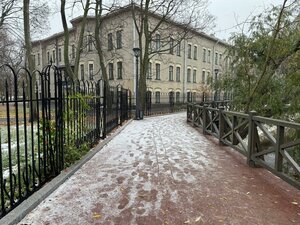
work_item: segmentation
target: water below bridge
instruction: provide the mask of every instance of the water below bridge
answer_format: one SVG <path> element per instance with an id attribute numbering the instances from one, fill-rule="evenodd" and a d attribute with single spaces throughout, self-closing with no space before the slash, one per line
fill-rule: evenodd
<path id="1" fill-rule="evenodd" d="M 259 225 L 276 224 L 281 225 L 300 224 L 300 191 L 291 186 L 262 168 L 251 168 L 246 165 L 246 159 L 230 148 L 218 145 L 217 139 L 204 136 L 186 123 L 186 113 L 146 118 L 140 121 L 132 121 L 88 162 L 20 222 L 20 224 L 82 224 L 133 224 L 157 225 L 164 224 L 174 225 L 181 224 L 214 224 Z"/>

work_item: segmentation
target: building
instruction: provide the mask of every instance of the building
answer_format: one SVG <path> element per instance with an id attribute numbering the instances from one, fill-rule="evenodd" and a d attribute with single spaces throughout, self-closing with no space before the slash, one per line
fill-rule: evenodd
<path id="1" fill-rule="evenodd" d="M 147 86 L 148 94 L 158 103 L 171 93 L 175 101 L 195 101 L 197 96 L 212 96 L 212 81 L 218 79 L 217 77 L 223 74 L 228 64 L 228 60 L 225 56 L 228 45 L 220 40 L 207 34 L 190 29 L 189 34 L 179 42 L 174 44 L 173 34 L 185 28 L 173 21 L 164 23 L 169 27 L 163 26 L 155 35 L 155 40 L 153 40 L 153 49 L 158 49 L 163 48 L 164 44 L 163 40 L 168 38 L 168 51 L 161 54 L 153 54 L 149 63 L 149 69 L 147 75 Z M 131 90 L 135 94 L 135 75 L 136 61 L 132 49 L 138 46 L 138 35 L 134 23 L 132 13 L 132 5 L 130 5 L 103 16 L 101 34 L 101 38 L 103 45 L 103 54 L 110 84 L 116 85 L 120 84 Z M 85 31 L 85 37 L 79 64 L 78 79 L 83 80 L 100 80 L 101 74 L 98 55 L 93 42 L 93 35 L 95 23 L 95 18 L 90 16 L 87 20 Z M 32 42 L 36 68 L 40 70 L 48 64 L 52 63 L 59 67 L 64 67 L 63 51 L 64 33 L 61 32 L 44 39 Z M 69 55 L 70 62 L 74 64 L 76 50 L 76 45 L 82 20 L 82 16 L 71 20 Z M 161 17 L 154 13 L 151 18 L 154 22 Z"/>

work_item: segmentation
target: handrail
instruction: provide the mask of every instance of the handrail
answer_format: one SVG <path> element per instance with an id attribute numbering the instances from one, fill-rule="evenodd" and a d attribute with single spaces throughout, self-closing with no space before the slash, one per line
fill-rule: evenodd
<path id="1" fill-rule="evenodd" d="M 202 129 L 204 135 L 210 134 L 218 138 L 220 143 L 231 147 L 247 157 L 247 162 L 249 166 L 262 166 L 289 183 L 300 189 L 300 129 L 300 124 L 281 120 L 257 116 L 255 111 L 248 114 L 226 110 L 222 107 L 216 108 L 211 107 L 206 104 L 202 105 L 192 104 L 189 103 L 187 107 L 187 121 L 191 123 L 194 127 L 198 127 Z"/>

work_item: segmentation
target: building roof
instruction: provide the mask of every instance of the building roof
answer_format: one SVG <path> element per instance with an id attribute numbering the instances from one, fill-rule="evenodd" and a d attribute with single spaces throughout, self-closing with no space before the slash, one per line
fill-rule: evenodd
<path id="1" fill-rule="evenodd" d="M 102 16 L 102 19 L 107 19 L 109 18 L 120 14 L 132 10 L 133 6 L 136 10 L 142 11 L 142 10 L 139 5 L 135 4 L 130 4 L 123 7 L 121 7 L 106 14 Z M 189 31 L 193 33 L 220 44 L 227 46 L 231 45 L 227 43 L 226 42 L 211 35 L 209 35 L 204 32 L 199 31 L 192 27 L 188 27 Z M 31 43 L 34 45 L 41 42 L 47 41 L 63 36 L 64 32 L 62 31 L 63 32 L 56 33 L 46 38 L 40 40 L 34 41 Z M 71 23 L 73 27 L 69 28 L 69 32 L 71 32 L 75 30 L 75 25 L 79 23 L 83 18 L 83 16 L 79 16 L 74 18 L 69 22 Z M 166 19 L 166 22 L 173 24 L 176 26 L 186 29 L 186 25 L 182 24 L 170 19 Z M 151 16 L 160 19 L 162 18 L 162 15 L 158 15 L 160 14 L 154 12 L 150 12 Z M 87 16 L 87 20 L 94 20 L 96 16 Z"/>

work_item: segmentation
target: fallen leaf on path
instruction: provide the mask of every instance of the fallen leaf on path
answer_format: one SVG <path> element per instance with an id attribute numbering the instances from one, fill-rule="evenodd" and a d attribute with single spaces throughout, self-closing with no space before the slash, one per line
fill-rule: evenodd
<path id="1" fill-rule="evenodd" d="M 189 224 L 190 222 L 190 220 L 188 220 L 183 223 L 185 224 Z"/>
<path id="2" fill-rule="evenodd" d="M 298 205 L 298 203 L 296 202 L 290 202 L 294 205 Z"/>
<path id="3" fill-rule="evenodd" d="M 197 218 L 196 218 L 195 222 L 199 222 L 200 220 L 203 221 L 202 217 L 201 216 Z"/>
<path id="4" fill-rule="evenodd" d="M 96 213 L 94 213 L 93 216 L 93 218 L 101 218 L 101 215 Z"/>

